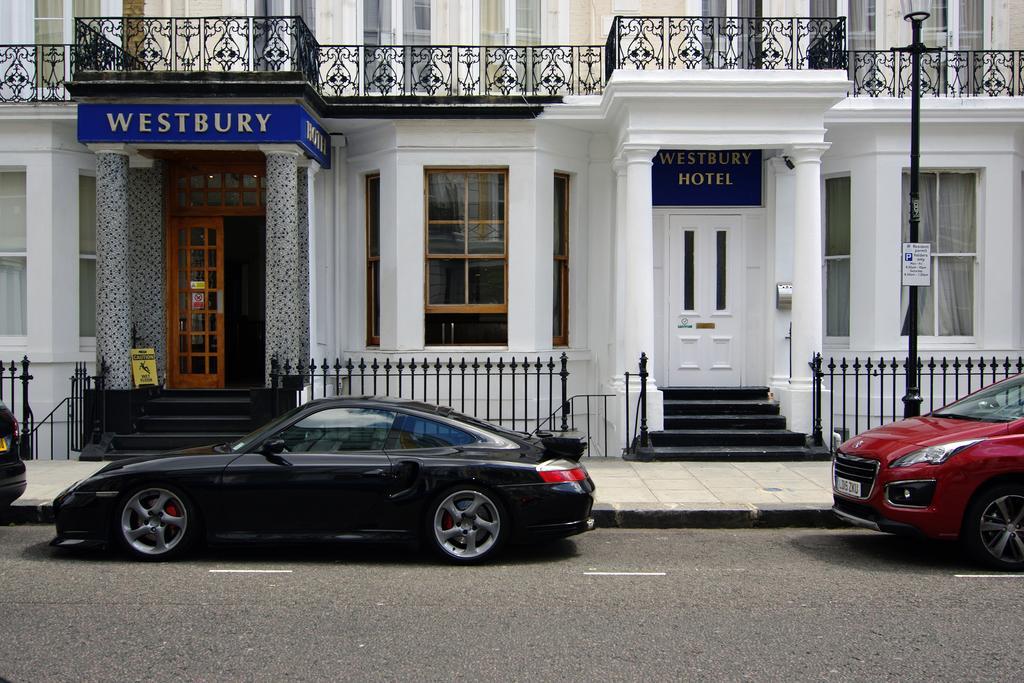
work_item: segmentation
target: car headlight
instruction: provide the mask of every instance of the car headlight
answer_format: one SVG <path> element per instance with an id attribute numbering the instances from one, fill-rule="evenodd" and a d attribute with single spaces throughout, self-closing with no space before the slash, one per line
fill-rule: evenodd
<path id="1" fill-rule="evenodd" d="M 922 463 L 933 464 L 939 464 L 943 463 L 956 454 L 983 440 L 981 439 L 973 439 L 932 446 L 914 451 L 897 459 L 891 463 L 889 467 L 906 467 Z"/>

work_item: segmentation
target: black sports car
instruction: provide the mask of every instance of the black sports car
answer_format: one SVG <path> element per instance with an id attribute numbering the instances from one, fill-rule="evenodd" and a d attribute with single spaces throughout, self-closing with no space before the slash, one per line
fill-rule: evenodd
<path id="1" fill-rule="evenodd" d="M 318 400 L 302 405 L 237 442 L 115 462 L 61 493 L 54 501 L 57 536 L 52 545 L 117 544 L 139 559 L 171 559 L 202 539 L 210 543 L 335 541 L 339 540 L 400 541 L 422 539 L 447 559 L 460 563 L 477 562 L 494 554 L 508 540 L 564 537 L 592 529 L 593 482 L 578 461 L 584 447 L 579 440 L 517 433 L 440 407 L 410 401 L 362 398 Z"/>

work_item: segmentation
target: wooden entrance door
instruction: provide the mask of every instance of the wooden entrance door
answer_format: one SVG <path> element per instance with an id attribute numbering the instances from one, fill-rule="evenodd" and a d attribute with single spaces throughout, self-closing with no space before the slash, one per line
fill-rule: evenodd
<path id="1" fill-rule="evenodd" d="M 172 386 L 184 388 L 222 388 L 224 384 L 224 241 L 222 217 L 181 217 L 173 220 L 169 242 L 170 266 L 170 343 L 171 356 L 170 370 Z"/>

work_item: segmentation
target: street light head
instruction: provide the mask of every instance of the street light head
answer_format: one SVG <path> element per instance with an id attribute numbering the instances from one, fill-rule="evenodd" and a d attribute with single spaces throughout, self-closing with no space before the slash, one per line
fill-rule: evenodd
<path id="1" fill-rule="evenodd" d="M 901 8 L 905 19 L 912 22 L 922 22 L 930 16 L 931 12 L 932 0 L 900 0 Z"/>

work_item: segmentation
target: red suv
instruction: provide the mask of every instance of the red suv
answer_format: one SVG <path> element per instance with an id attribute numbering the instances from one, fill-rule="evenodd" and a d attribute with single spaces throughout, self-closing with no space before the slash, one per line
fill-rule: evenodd
<path id="1" fill-rule="evenodd" d="M 852 524 L 886 532 L 923 535 L 935 539 L 960 539 L 969 554 L 984 564 L 1003 570 L 1024 570 L 1024 374 L 988 387 L 930 414 L 897 422 L 865 432 L 841 444 L 833 460 L 834 513 Z"/>

